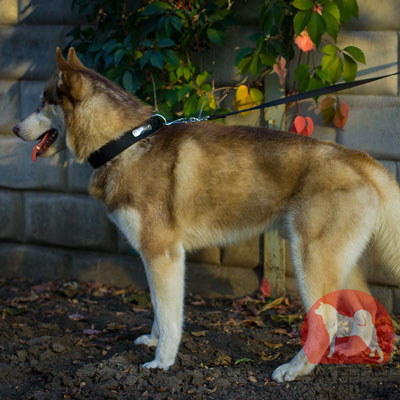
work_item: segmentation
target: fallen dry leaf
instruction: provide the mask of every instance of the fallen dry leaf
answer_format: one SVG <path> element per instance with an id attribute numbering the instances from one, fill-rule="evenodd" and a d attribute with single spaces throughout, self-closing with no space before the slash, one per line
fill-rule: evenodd
<path id="1" fill-rule="evenodd" d="M 258 315 L 259 314 L 275 307 L 279 305 L 284 301 L 284 297 L 280 297 L 269 303 L 265 305 L 262 309 L 258 311 Z"/>
<path id="2" fill-rule="evenodd" d="M 206 331 L 204 330 L 200 331 L 192 331 L 191 334 L 192 335 L 196 337 L 204 337 L 206 335 Z"/>

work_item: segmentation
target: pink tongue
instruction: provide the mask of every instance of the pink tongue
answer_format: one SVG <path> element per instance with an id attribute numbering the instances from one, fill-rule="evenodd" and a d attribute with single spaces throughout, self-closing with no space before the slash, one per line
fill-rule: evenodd
<path id="1" fill-rule="evenodd" d="M 32 150 L 31 157 L 33 162 L 35 162 L 37 159 L 37 153 L 39 152 L 41 147 L 47 139 L 49 135 L 52 132 L 48 131 L 43 137 L 38 144 L 36 144 Z"/>

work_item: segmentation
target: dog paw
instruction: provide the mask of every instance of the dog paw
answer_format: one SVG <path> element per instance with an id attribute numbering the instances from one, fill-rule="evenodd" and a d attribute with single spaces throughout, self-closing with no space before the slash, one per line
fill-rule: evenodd
<path id="1" fill-rule="evenodd" d="M 143 344 L 150 347 L 157 346 L 158 342 L 158 338 L 156 338 L 150 335 L 142 335 L 135 339 L 134 344 L 137 345 Z"/>
<path id="2" fill-rule="evenodd" d="M 154 368 L 159 368 L 165 370 L 165 371 L 169 369 L 169 368 L 173 363 L 159 361 L 159 360 L 156 359 L 152 361 L 144 364 L 143 363 L 143 368 L 153 369 Z"/>
<path id="3" fill-rule="evenodd" d="M 276 381 L 276 382 L 293 381 L 297 376 L 297 372 L 291 368 L 290 362 L 286 364 L 284 364 L 279 367 L 275 369 L 272 375 L 272 379 Z"/>
<path id="4" fill-rule="evenodd" d="M 274 371 L 272 375 L 272 379 L 278 382 L 291 381 L 295 380 L 297 376 L 298 377 L 303 376 L 308 374 L 315 368 L 315 364 L 310 363 L 307 359 L 303 351 L 300 351 L 292 360 L 290 363 L 283 364 Z"/>

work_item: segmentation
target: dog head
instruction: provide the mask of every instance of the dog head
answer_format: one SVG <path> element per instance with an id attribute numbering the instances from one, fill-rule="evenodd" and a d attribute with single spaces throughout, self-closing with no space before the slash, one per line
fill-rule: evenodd
<path id="1" fill-rule="evenodd" d="M 136 98 L 94 71 L 84 66 L 77 56 L 73 48 L 69 49 L 67 61 L 63 56 L 61 50 L 57 47 L 56 54 L 56 59 L 58 74 L 49 79 L 40 100 L 40 105 L 37 110 L 15 126 L 13 130 L 16 135 L 27 141 L 38 141 L 32 151 L 32 159 L 36 160 L 36 156 L 45 157 L 50 157 L 67 146 L 80 162 L 86 160 L 90 154 L 129 129 L 142 125 L 151 116 L 151 109 L 141 104 Z"/>

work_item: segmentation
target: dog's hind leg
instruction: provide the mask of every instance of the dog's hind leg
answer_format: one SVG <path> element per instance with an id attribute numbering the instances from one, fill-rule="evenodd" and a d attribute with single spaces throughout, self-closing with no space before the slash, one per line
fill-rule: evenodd
<path id="1" fill-rule="evenodd" d="M 376 218 L 377 200 L 371 187 L 359 186 L 345 191 L 333 192 L 329 194 L 315 194 L 306 202 L 299 202 L 286 217 L 289 229 L 292 261 L 300 291 L 307 312 L 313 304 L 324 295 L 342 288 L 350 271 L 365 248 L 372 234 Z M 302 350 L 294 357 L 292 361 L 277 368 L 272 375 L 273 379 L 279 382 L 293 380 L 298 376 L 306 375 L 312 371 L 316 365 L 308 360 L 306 354 L 307 346 L 314 349 L 320 342 L 320 332 L 313 325 L 314 318 L 310 318 L 308 329 L 309 334 Z M 332 321 L 336 313 L 332 313 L 326 310 L 323 317 L 326 326 L 337 326 L 337 321 Z M 322 357 L 326 349 L 326 345 L 318 354 Z M 336 332 L 330 332 L 331 336 Z"/>
<path id="2" fill-rule="evenodd" d="M 151 335 L 146 337 L 141 336 L 134 342 L 138 344 L 143 343 L 149 345 L 153 345 L 157 344 L 156 355 L 154 360 L 143 365 L 146 368 L 161 368 L 167 370 L 175 361 L 182 334 L 183 314 L 184 286 L 184 252 L 182 244 L 169 245 L 166 250 L 156 256 L 148 257 L 144 256 L 146 271 L 150 289 L 155 318 Z"/>

